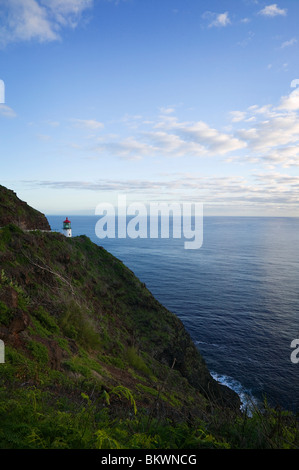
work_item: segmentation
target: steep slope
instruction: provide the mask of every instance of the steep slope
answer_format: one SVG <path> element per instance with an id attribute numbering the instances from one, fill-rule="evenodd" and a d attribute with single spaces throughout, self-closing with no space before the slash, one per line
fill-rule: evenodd
<path id="1" fill-rule="evenodd" d="M 46 218 L 43 214 L 29 206 L 26 202 L 20 200 L 14 192 L 0 185 L 0 228 L 11 223 L 16 225 L 25 230 L 33 230 L 37 229 L 42 230 L 50 230 L 50 226 Z"/>
<path id="2" fill-rule="evenodd" d="M 129 350 L 131 354 L 146 358 L 148 368 L 165 366 L 179 372 L 182 377 L 186 378 L 189 384 L 214 401 L 229 404 L 239 404 L 237 396 L 227 388 L 219 385 L 211 376 L 202 358 L 180 320 L 160 304 L 125 265 L 102 248 L 94 244 L 85 236 L 77 237 L 69 240 L 57 233 L 25 233 L 13 226 L 8 226 L 0 232 L 0 263 L 2 270 L 2 281 L 0 297 L 6 308 L 5 324 L 0 329 L 1 338 L 7 343 L 20 346 L 25 350 L 33 337 L 48 347 L 49 364 L 58 369 L 64 368 L 65 353 L 59 346 L 58 337 L 71 339 L 71 344 L 77 344 L 100 352 L 107 357 L 111 356 L 125 362 Z M 58 335 L 48 335 L 44 338 L 37 333 L 36 322 L 41 323 L 42 314 L 50 316 Z M 19 331 L 20 325 L 23 321 L 24 330 Z"/>
<path id="3" fill-rule="evenodd" d="M 37 224 L 44 217 L 25 206 L 26 216 L 22 219 L 27 227 L 35 227 L 33 231 L 23 230 L 11 223 L 0 228 L 0 340 L 5 344 L 5 363 L 0 364 L 0 448 L 44 448 L 159 449 L 251 447 L 298 447 L 298 423 L 289 415 L 266 410 L 266 422 L 258 409 L 255 418 L 250 419 L 240 413 L 240 400 L 236 393 L 213 380 L 203 359 L 179 319 L 160 304 L 137 277 L 120 261 L 85 236 L 67 238 L 58 233 L 36 230 Z M 10 209 L 14 214 L 18 200 L 12 196 Z"/>
<path id="4" fill-rule="evenodd" d="M 210 375 L 205 363 L 179 319 L 160 304 L 147 289 L 123 263 L 84 236 L 69 239 L 57 233 L 25 232 L 12 224 L 0 229 L 0 338 L 5 344 L 5 364 L 0 364 L 0 403 L 8 403 L 15 394 L 38 393 L 50 397 L 48 401 L 69 399 L 73 405 L 79 401 L 82 393 L 84 397 L 95 396 L 101 410 L 109 403 L 109 413 L 118 419 L 123 416 L 127 399 L 144 417 L 166 421 L 193 423 L 211 411 L 211 407 L 230 408 L 238 411 L 240 404 L 238 396 L 229 389 L 218 384 Z M 26 430 L 26 419 L 18 415 L 15 420 Z M 21 446 L 28 445 L 28 435 L 21 436 Z M 7 447 L 6 433 L 2 430 L 2 446 Z M 6 426 L 11 427 L 14 420 L 10 419 Z M 5 413 L 2 422 L 5 430 Z M 15 442 L 13 437 L 13 446 L 19 447 Z"/>

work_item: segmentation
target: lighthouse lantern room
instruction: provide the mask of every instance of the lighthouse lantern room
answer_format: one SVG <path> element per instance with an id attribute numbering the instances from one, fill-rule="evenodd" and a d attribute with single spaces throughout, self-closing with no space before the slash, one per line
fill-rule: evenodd
<path id="1" fill-rule="evenodd" d="M 70 221 L 67 217 L 63 223 L 63 234 L 67 237 L 72 237 L 71 221 Z"/>

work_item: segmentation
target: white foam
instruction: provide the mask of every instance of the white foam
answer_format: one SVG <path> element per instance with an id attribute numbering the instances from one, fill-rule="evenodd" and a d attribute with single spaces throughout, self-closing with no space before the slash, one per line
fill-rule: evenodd
<path id="1" fill-rule="evenodd" d="M 258 408 L 261 402 L 255 397 L 253 395 L 251 391 L 244 388 L 240 382 L 233 378 L 229 376 L 223 374 L 219 374 L 215 372 L 211 372 L 211 376 L 219 383 L 226 386 L 234 391 L 239 395 L 241 402 L 241 410 L 245 412 L 250 416 L 254 408 Z"/>

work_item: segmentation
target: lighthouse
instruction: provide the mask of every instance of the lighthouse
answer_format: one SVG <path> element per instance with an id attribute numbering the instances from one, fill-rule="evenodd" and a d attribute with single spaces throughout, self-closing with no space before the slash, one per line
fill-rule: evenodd
<path id="1" fill-rule="evenodd" d="M 71 224 L 70 220 L 67 217 L 66 219 L 63 223 L 63 234 L 67 237 L 72 237 L 72 233 Z"/>

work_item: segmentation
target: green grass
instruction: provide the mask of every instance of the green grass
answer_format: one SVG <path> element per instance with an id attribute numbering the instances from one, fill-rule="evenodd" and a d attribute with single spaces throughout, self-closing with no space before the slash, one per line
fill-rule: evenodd
<path id="1" fill-rule="evenodd" d="M 296 416 L 278 409 L 273 410 L 266 403 L 263 409 L 255 409 L 251 418 L 230 409 L 217 407 L 192 386 L 189 378 L 194 370 L 199 374 L 203 366 L 178 319 L 159 304 L 129 269 L 103 249 L 96 246 L 85 236 L 68 240 L 56 234 L 24 233 L 14 227 L 6 227 L 0 234 L 1 261 L 0 286 L 0 325 L 4 331 L 18 311 L 30 315 L 30 326 L 18 335 L 12 335 L 5 345 L 5 364 L 0 364 L 0 449 L 34 448 L 133 449 L 270 448 L 299 448 L 299 430 Z M 18 307 L 12 310 L 1 295 L 5 287 L 15 289 L 18 299 Z M 55 351 L 61 356 L 56 370 L 50 369 Z M 168 363 L 178 356 L 184 372 Z"/>
<path id="2" fill-rule="evenodd" d="M 151 371 L 143 359 L 138 353 L 135 347 L 129 347 L 126 352 L 126 357 L 128 362 L 131 367 L 141 372 L 145 375 L 149 377 L 152 375 Z"/>

